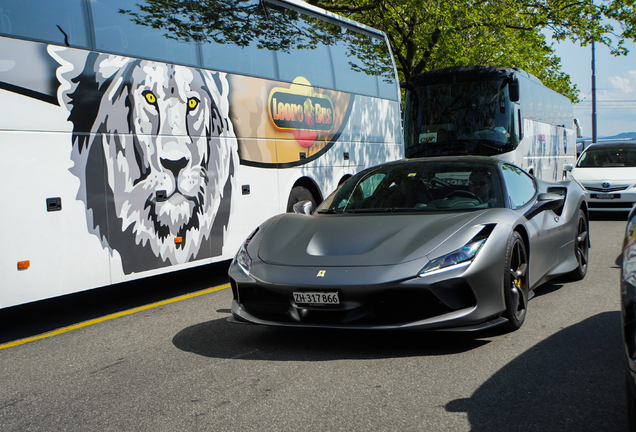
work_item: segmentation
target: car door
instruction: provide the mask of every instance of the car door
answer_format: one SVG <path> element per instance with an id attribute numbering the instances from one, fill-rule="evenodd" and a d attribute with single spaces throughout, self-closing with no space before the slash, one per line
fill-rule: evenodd
<path id="1" fill-rule="evenodd" d="M 549 270 L 557 265 L 559 261 L 562 242 L 562 223 L 559 217 L 552 211 L 544 211 L 529 220 L 526 224 L 530 241 L 529 250 L 529 257 L 530 285 L 532 286 L 544 276 Z M 538 192 L 537 185 L 534 178 L 518 167 L 508 164 L 503 164 L 502 170 L 509 207 L 516 209 L 523 213 L 535 202 Z"/>

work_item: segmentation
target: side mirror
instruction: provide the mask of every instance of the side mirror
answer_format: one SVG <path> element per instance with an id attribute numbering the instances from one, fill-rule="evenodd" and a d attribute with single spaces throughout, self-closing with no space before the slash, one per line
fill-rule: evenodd
<path id="1" fill-rule="evenodd" d="M 573 165 L 568 163 L 563 165 L 564 170 L 568 172 L 572 172 L 573 168 Z"/>
<path id="2" fill-rule="evenodd" d="M 300 201 L 293 205 L 293 212 L 296 214 L 311 215 L 314 209 L 313 210 L 313 205 L 311 201 L 307 200 L 302 200 L 304 201 Z"/>
<path id="3" fill-rule="evenodd" d="M 561 194 L 551 193 L 542 193 L 539 194 L 535 203 L 524 215 L 527 220 L 531 219 L 538 214 L 547 210 L 555 210 L 559 208 L 563 205 L 565 199 Z"/>

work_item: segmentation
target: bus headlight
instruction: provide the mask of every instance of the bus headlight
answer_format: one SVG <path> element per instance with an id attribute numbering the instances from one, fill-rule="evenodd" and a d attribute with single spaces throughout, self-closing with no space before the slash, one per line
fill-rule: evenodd
<path id="1" fill-rule="evenodd" d="M 486 240 L 486 237 L 479 240 L 473 240 L 462 247 L 450 253 L 430 261 L 422 268 L 418 274 L 420 277 L 431 272 L 444 269 L 448 267 L 470 262 L 474 259 Z"/>

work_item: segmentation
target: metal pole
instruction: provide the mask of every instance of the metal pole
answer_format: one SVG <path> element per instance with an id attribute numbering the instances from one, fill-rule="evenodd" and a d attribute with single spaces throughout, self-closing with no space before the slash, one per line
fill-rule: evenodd
<path id="1" fill-rule="evenodd" d="M 597 143 L 597 120 L 596 97 L 596 83 L 595 60 L 595 45 L 592 41 L 591 49 L 592 57 L 591 64 L 592 76 L 591 80 L 592 108 L 592 143 Z"/>

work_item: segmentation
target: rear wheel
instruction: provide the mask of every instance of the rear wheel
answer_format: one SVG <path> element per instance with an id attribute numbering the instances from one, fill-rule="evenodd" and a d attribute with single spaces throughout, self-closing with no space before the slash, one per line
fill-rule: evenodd
<path id="1" fill-rule="evenodd" d="M 571 281 L 576 281 L 581 280 L 586 276 L 588 265 L 589 248 L 588 229 L 587 219 L 583 210 L 579 210 L 579 213 L 576 236 L 574 242 L 574 251 L 578 264 L 577 268 L 575 270 L 568 274 L 566 278 Z"/>
<path id="2" fill-rule="evenodd" d="M 502 326 L 507 330 L 512 331 L 519 329 L 522 325 L 526 316 L 529 290 L 527 281 L 528 267 L 528 258 L 525 244 L 522 238 L 518 232 L 513 232 L 508 242 L 506 256 L 506 264 L 504 270 L 504 293 L 506 308 L 503 316 L 509 320 Z"/>
<path id="3" fill-rule="evenodd" d="M 316 202 L 313 196 L 310 191 L 306 188 L 301 186 L 296 186 L 291 190 L 287 205 L 287 213 L 293 212 L 293 205 L 301 201 L 305 201 L 306 200 L 311 201 L 313 209 L 316 207 Z"/>

